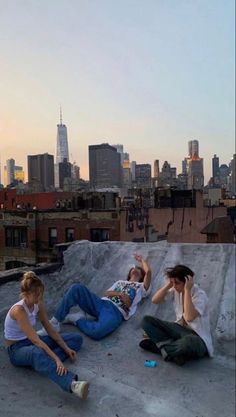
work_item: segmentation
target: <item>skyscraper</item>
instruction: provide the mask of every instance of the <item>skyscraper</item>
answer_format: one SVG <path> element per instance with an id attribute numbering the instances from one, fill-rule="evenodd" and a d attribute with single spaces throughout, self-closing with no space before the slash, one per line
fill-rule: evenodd
<path id="1" fill-rule="evenodd" d="M 219 182 L 219 157 L 216 156 L 216 153 L 212 159 L 212 173 L 213 183 L 216 184 L 218 182 Z M 218 178 L 218 181 L 217 180 Z"/>
<path id="2" fill-rule="evenodd" d="M 62 123 L 62 112 L 60 107 L 60 124 L 57 125 L 57 145 L 56 154 L 55 175 L 55 186 L 59 188 L 59 163 L 62 163 L 66 159 L 67 162 L 69 162 L 68 140 L 67 133 L 67 129 L 66 125 Z"/>
<path id="3" fill-rule="evenodd" d="M 111 146 L 107 143 L 105 143 L 98 145 L 89 145 L 89 169 L 90 183 L 91 187 L 100 188 L 104 188 L 116 186 L 119 187 L 121 186 L 121 159 L 120 154 L 115 147 Z"/>
<path id="4" fill-rule="evenodd" d="M 149 164 L 136 164 L 135 169 L 135 176 L 136 186 L 139 188 L 150 188 L 151 186 L 151 165 Z"/>
<path id="5" fill-rule="evenodd" d="M 186 158 L 187 181 L 187 188 L 189 189 L 193 189 L 200 190 L 203 188 L 204 184 L 203 163 L 203 159 L 199 157 L 199 143 L 197 140 L 193 140 L 188 142 L 188 146 L 189 158 Z"/>
<path id="6" fill-rule="evenodd" d="M 189 156 L 190 158 L 199 157 L 199 144 L 198 140 L 192 140 L 188 142 L 188 150 Z"/>
<path id="7" fill-rule="evenodd" d="M 15 160 L 13 159 L 9 159 L 6 161 L 7 173 L 7 185 L 8 185 L 12 183 L 13 183 L 14 179 L 15 169 Z"/>
<path id="8" fill-rule="evenodd" d="M 234 153 L 233 158 L 231 162 L 231 195 L 236 197 L 236 153 L 235 155 Z"/>
<path id="9" fill-rule="evenodd" d="M 42 184 L 44 191 L 49 191 L 53 186 L 54 188 L 54 159 L 53 155 L 50 155 L 46 153 L 45 154 L 29 155 L 28 156 L 28 182 L 32 182 L 36 181 Z"/>
<path id="10" fill-rule="evenodd" d="M 71 163 L 66 160 L 66 157 L 63 162 L 59 162 L 59 186 L 63 191 L 64 184 L 64 180 L 69 178 L 70 180 L 71 178 L 71 172 L 72 170 Z"/>
<path id="11" fill-rule="evenodd" d="M 154 178 L 157 179 L 158 179 L 160 171 L 159 168 L 159 160 L 155 160 L 154 163 Z"/>

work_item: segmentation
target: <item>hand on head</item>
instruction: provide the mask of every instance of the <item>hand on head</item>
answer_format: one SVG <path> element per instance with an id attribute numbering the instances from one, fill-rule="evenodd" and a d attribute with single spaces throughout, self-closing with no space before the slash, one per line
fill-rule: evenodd
<path id="1" fill-rule="evenodd" d="M 184 289 L 187 290 L 191 290 L 191 289 L 193 286 L 194 285 L 193 278 L 191 275 L 188 275 L 184 278 L 186 279 L 185 282 Z"/>

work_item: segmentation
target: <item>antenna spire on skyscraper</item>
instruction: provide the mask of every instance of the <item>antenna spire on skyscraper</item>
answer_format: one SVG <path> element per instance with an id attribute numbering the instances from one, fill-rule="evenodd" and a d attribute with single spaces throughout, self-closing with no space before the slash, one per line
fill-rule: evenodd
<path id="1" fill-rule="evenodd" d="M 62 109 L 60 104 L 60 125 L 62 125 Z"/>

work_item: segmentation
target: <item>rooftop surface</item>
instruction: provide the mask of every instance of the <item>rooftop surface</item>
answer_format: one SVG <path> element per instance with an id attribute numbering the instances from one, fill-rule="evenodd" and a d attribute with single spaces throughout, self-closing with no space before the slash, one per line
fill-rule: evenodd
<path id="1" fill-rule="evenodd" d="M 100 341 L 94 341 L 85 336 L 83 345 L 76 361 L 67 367 L 76 371 L 81 379 L 87 379 L 91 382 L 90 395 L 85 403 L 74 396 L 62 391 L 57 385 L 38 375 L 30 369 L 16 368 L 10 364 L 4 347 L 2 330 L 5 316 L 8 310 L 18 298 L 19 286 L 18 282 L 10 282 L 0 286 L 0 315 L 1 337 L 0 362 L 0 408 L 2 417 L 14 416 L 35 417 L 53 416 L 109 417 L 233 417 L 235 413 L 234 395 L 235 385 L 234 357 L 235 353 L 235 245 L 227 244 L 169 244 L 165 242 L 153 243 L 131 243 L 115 242 L 93 243 L 84 241 L 74 243 L 64 254 L 64 265 L 61 270 L 48 275 L 41 276 L 46 286 L 45 302 L 50 316 L 68 287 L 74 282 L 82 282 L 99 295 L 118 279 L 123 279 L 134 262 L 132 253 L 138 253 L 147 258 L 153 271 L 152 293 L 164 283 L 164 268 L 180 263 L 185 264 L 195 271 L 195 280 L 206 292 L 209 298 L 211 325 L 215 350 L 215 357 L 189 362 L 183 367 L 178 367 L 174 364 L 163 362 L 161 357 L 141 350 L 138 345 L 142 335 L 140 324 L 142 317 L 147 314 L 156 315 L 160 318 L 174 320 L 174 313 L 171 304 L 153 305 L 150 297 L 142 302 L 134 316 L 114 333 Z M 157 359 L 157 368 L 147 368 L 143 365 L 146 359 Z M 74 326 L 64 325 L 63 330 L 78 331 Z"/>

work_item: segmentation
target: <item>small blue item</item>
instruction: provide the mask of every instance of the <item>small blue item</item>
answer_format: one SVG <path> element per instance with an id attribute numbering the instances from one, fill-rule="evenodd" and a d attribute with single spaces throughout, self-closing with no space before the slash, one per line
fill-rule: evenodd
<path id="1" fill-rule="evenodd" d="M 150 367 L 153 368 L 157 366 L 157 362 L 154 360 L 146 360 L 144 364 L 146 367 Z"/>

